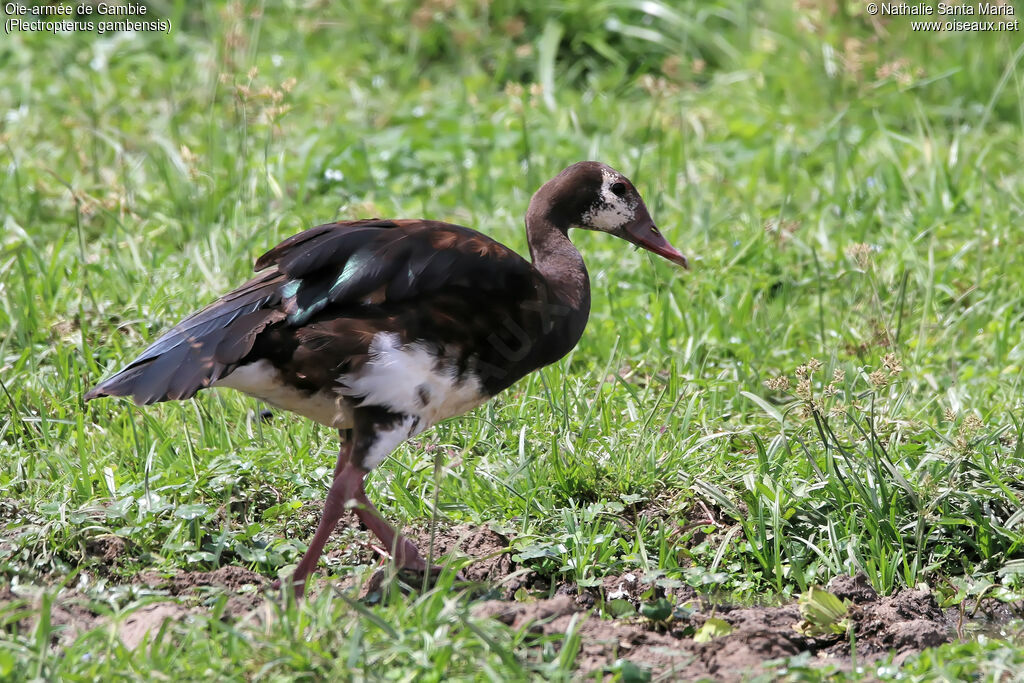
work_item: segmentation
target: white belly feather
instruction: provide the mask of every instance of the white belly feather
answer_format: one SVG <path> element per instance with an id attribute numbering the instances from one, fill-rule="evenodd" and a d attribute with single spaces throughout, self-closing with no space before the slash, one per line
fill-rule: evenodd
<path id="1" fill-rule="evenodd" d="M 299 390 L 289 385 L 284 381 L 282 373 L 266 360 L 260 360 L 254 363 L 240 366 L 227 376 L 213 383 L 212 387 L 223 387 L 232 388 L 264 401 L 272 406 L 301 415 L 329 427 L 343 429 L 351 427 L 351 410 L 347 400 L 334 392 L 322 391 L 311 394 Z"/>
<path id="2" fill-rule="evenodd" d="M 211 386 L 236 389 L 281 409 L 291 411 L 330 427 L 344 429 L 352 427 L 352 408 L 359 405 L 374 405 L 410 417 L 388 433 L 389 451 L 402 441 L 419 433 L 442 420 L 468 412 L 489 398 L 476 376 L 468 373 L 459 376 L 451 360 L 440 359 L 421 344 L 402 345 L 396 333 L 382 333 L 376 335 L 369 346 L 369 361 L 356 371 L 339 377 L 336 389 L 309 394 L 287 384 L 282 374 L 265 359 L 241 366 Z M 381 442 L 381 450 L 388 446 Z"/>
<path id="3" fill-rule="evenodd" d="M 369 347 L 370 360 L 357 371 L 340 378 L 343 394 L 362 398 L 359 404 L 383 406 L 394 412 L 420 418 L 419 431 L 447 418 L 462 414 L 481 404 L 489 398 L 475 375 L 467 373 L 459 377 L 452 360 L 439 358 L 422 345 L 414 343 L 403 346 L 395 333 L 377 333 Z"/>

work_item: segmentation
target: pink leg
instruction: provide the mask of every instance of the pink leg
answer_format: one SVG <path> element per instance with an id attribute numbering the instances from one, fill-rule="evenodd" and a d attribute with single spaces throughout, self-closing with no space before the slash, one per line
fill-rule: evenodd
<path id="1" fill-rule="evenodd" d="M 337 475 L 349 464 L 353 442 L 350 438 L 342 443 L 334 472 L 335 476 L 327 496 L 322 516 L 312 540 L 296 569 L 291 580 L 297 597 L 301 597 L 304 593 L 306 581 L 315 568 L 322 554 L 324 545 L 346 509 L 343 484 Z M 279 587 L 280 583 L 275 581 L 274 588 Z"/>
<path id="2" fill-rule="evenodd" d="M 349 433 L 346 435 L 345 431 L 339 429 L 339 436 L 341 443 L 339 453 L 333 473 L 333 479 L 337 479 L 343 468 L 350 462 L 354 444 L 353 436 Z"/>
<path id="3" fill-rule="evenodd" d="M 350 499 L 355 502 L 354 511 L 358 518 L 371 532 L 375 534 L 392 556 L 399 568 L 422 572 L 426 570 L 426 563 L 413 543 L 383 520 L 378 511 L 366 495 L 363 484 L 366 471 L 354 465 L 349 465 L 342 470 L 341 477 L 350 479 L 355 486 Z"/>
<path id="4" fill-rule="evenodd" d="M 297 597 L 303 595 L 308 578 L 316 568 L 330 534 L 346 510 L 351 507 L 357 516 L 369 530 L 377 536 L 400 568 L 423 572 L 427 569 L 426 563 L 413 543 L 383 520 L 374 505 L 365 494 L 363 483 L 367 471 L 350 462 L 353 441 L 349 440 L 341 448 L 335 470 L 335 477 L 327 496 L 322 516 L 316 531 L 291 580 Z"/>

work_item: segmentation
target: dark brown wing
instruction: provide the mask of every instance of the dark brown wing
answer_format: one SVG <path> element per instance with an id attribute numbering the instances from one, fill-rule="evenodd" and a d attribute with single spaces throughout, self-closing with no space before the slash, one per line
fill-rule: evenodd
<path id="1" fill-rule="evenodd" d="M 231 371 L 236 361 L 248 352 L 256 335 L 271 324 L 285 319 L 286 314 L 280 310 L 282 277 L 277 273 L 270 272 L 257 277 L 190 316 L 163 335 L 126 367 L 85 394 L 85 400 L 106 396 L 132 396 L 137 404 L 142 405 L 162 401 L 188 398 Z"/>
<path id="2" fill-rule="evenodd" d="M 377 328 L 400 326 L 423 327 L 413 312 L 430 317 L 430 300 L 450 300 L 472 292 L 470 305 L 476 307 L 487 297 L 510 301 L 531 297 L 541 283 L 532 266 L 513 251 L 476 231 L 443 222 L 369 220 L 316 226 L 284 241 L 256 260 L 256 270 L 265 272 L 178 324 L 149 347 L 128 366 L 84 395 L 87 400 L 103 396 L 132 396 L 138 404 L 187 398 L 228 374 L 241 362 L 253 362 L 259 354 L 301 354 L 305 365 L 316 364 L 317 350 L 330 356 L 320 363 L 323 368 L 336 367 L 345 359 L 338 358 L 339 351 L 357 356 Z"/>
<path id="3" fill-rule="evenodd" d="M 334 229 L 315 228 L 290 238 L 262 256 L 256 263 L 257 271 L 274 265 L 287 279 L 282 291 L 289 324 L 301 325 L 329 306 L 392 304 L 425 297 L 450 288 L 476 288 L 520 294 L 535 284 L 536 275 L 531 265 L 515 252 L 479 232 L 464 227 L 436 221 L 399 220 L 395 221 L 364 221 L 336 225 Z"/>

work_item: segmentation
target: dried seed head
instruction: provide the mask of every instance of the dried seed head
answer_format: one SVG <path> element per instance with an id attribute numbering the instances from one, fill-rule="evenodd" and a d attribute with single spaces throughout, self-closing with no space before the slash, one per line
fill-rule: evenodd
<path id="1" fill-rule="evenodd" d="M 510 81 L 506 83 L 504 90 L 505 95 L 508 97 L 511 110 L 518 114 L 524 112 L 524 100 L 525 88 L 521 83 Z"/>
<path id="2" fill-rule="evenodd" d="M 876 70 L 876 77 L 880 80 L 893 79 L 903 86 L 908 86 L 912 84 L 916 78 L 921 78 L 924 74 L 924 70 L 920 67 L 913 67 L 907 58 L 901 58 L 896 60 L 882 64 Z"/>
<path id="3" fill-rule="evenodd" d="M 870 264 L 870 258 L 871 246 L 865 243 L 854 243 L 847 246 L 844 253 L 850 258 L 854 260 L 858 267 L 865 270 Z"/>
<path id="4" fill-rule="evenodd" d="M 836 384 L 842 384 L 845 380 L 845 370 L 839 368 L 835 368 L 833 372 L 832 378 L 832 382 Z"/>
<path id="5" fill-rule="evenodd" d="M 801 224 L 798 220 L 781 219 L 777 217 L 767 219 L 763 225 L 764 230 L 773 237 L 780 246 L 784 246 L 800 228 Z"/>
<path id="6" fill-rule="evenodd" d="M 975 414 L 971 413 L 965 417 L 960 427 L 960 434 L 966 436 L 974 433 L 982 429 L 983 423 L 981 419 Z"/>
<path id="7" fill-rule="evenodd" d="M 798 398 L 805 400 L 811 399 L 812 393 L 810 379 L 806 377 L 799 380 L 795 393 Z"/>
<path id="8" fill-rule="evenodd" d="M 513 39 L 519 37 L 525 31 L 526 25 L 525 21 L 521 17 L 515 16 L 506 19 L 503 23 L 502 27 L 505 34 Z"/>
<path id="9" fill-rule="evenodd" d="M 808 360 L 806 365 L 810 372 L 815 372 L 821 369 L 822 363 L 813 357 Z"/>
<path id="10" fill-rule="evenodd" d="M 777 391 L 784 391 L 789 389 L 791 385 L 788 376 L 779 376 L 774 378 L 768 379 L 765 383 L 768 388 Z"/>
<path id="11" fill-rule="evenodd" d="M 197 157 L 193 151 L 186 145 L 182 144 L 180 147 L 180 152 L 182 159 L 185 163 L 190 165 L 196 163 Z"/>
<path id="12" fill-rule="evenodd" d="M 884 387 L 888 382 L 888 375 L 882 370 L 876 370 L 869 375 L 869 380 L 871 384 L 877 387 Z"/>
<path id="13" fill-rule="evenodd" d="M 650 74 L 646 74 L 639 79 L 639 86 L 652 96 L 658 96 L 664 94 L 672 94 L 679 91 L 679 87 L 667 78 L 659 76 L 654 76 Z"/>
<path id="14" fill-rule="evenodd" d="M 883 359 L 883 367 L 888 371 L 891 376 L 897 375 L 904 369 L 895 353 L 888 353 Z"/>
<path id="15" fill-rule="evenodd" d="M 674 80 L 678 80 L 680 78 L 682 69 L 682 58 L 677 55 L 670 55 L 663 60 L 660 66 L 660 71 L 666 76 Z"/>
<path id="16" fill-rule="evenodd" d="M 801 408 L 801 415 L 805 418 L 811 418 L 816 414 L 821 415 L 823 411 L 822 405 L 819 400 L 812 398 L 805 401 Z"/>
<path id="17" fill-rule="evenodd" d="M 544 90 L 543 85 L 539 83 L 532 83 L 529 87 L 530 101 L 531 107 L 535 108 L 539 106 Z"/>
<path id="18" fill-rule="evenodd" d="M 505 84 L 504 92 L 507 96 L 515 98 L 522 97 L 524 93 L 524 89 L 521 83 L 519 83 L 512 81 L 510 81 Z"/>

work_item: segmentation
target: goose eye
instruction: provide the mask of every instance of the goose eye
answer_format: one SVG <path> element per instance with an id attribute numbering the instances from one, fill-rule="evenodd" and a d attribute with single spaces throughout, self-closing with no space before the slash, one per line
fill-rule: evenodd
<path id="1" fill-rule="evenodd" d="M 624 183 L 620 182 L 615 182 L 609 187 L 613 194 L 620 197 L 624 196 L 626 192 L 626 188 Z"/>

